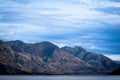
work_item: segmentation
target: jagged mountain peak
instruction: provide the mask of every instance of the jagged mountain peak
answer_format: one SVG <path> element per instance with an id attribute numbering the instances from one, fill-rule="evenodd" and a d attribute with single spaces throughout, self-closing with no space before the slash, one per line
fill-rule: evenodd
<path id="1" fill-rule="evenodd" d="M 10 63 L 12 64 L 14 62 L 15 66 L 16 64 L 16 60 L 18 63 L 20 58 L 20 64 L 27 67 L 27 68 L 29 67 L 31 69 L 35 69 L 35 71 L 36 71 L 40 69 L 39 73 L 40 72 L 41 74 L 41 68 L 45 70 L 46 70 L 45 66 L 47 66 L 47 69 L 51 71 L 51 69 L 56 71 L 57 70 L 65 74 L 86 74 L 90 71 L 91 74 L 105 74 L 119 67 L 119 65 L 115 63 L 115 62 L 110 59 L 106 57 L 105 56 L 90 52 L 87 51 L 83 48 L 79 46 L 71 47 L 66 46 L 62 48 L 60 48 L 50 42 L 46 41 L 45 41 L 38 43 L 25 43 L 21 41 L 17 40 L 16 41 L 12 41 L 4 42 L 2 43 L 6 45 L 0 45 L 0 52 L 4 54 L 6 57 L 6 58 L 2 60 L 4 61 L 8 60 L 9 62 L 8 58 L 14 61 Z M 4 57 L 1 53 L 1 58 L 5 58 Z M 10 48 L 6 47 L 4 46 L 10 46 Z M 8 54 L 8 53 L 11 55 L 11 59 L 10 56 Z M 42 66 L 39 68 L 40 64 Z M 37 68 L 37 69 L 34 68 L 38 67 Z M 21 62 L 22 59 L 22 64 Z M 7 54 L 5 54 L 6 52 Z M 34 56 L 34 60 L 33 58 Z M 23 63 L 24 61 L 24 65 Z M 44 72 L 43 70 L 42 72 Z M 15 59 L 12 59 L 13 58 Z M 32 64 L 34 65 L 31 65 Z M 70 72 L 71 71 L 73 72 Z M 97 72 L 94 72 L 95 71 Z"/>
<path id="2" fill-rule="evenodd" d="M 47 41 L 43 41 L 39 43 L 48 44 L 53 44 L 51 42 Z"/>
<path id="3" fill-rule="evenodd" d="M 23 52 L 36 55 L 43 56 L 49 56 L 53 54 L 56 50 L 59 51 L 59 47 L 55 45 L 50 42 L 46 41 L 34 43 L 30 44 L 32 43 L 25 43 L 19 40 L 15 40 L 17 41 L 9 41 L 5 43 L 8 44 L 14 51 L 19 52 Z"/>
<path id="4" fill-rule="evenodd" d="M 10 46 L 14 51 L 19 52 L 24 52 L 23 48 L 25 47 L 26 43 L 23 43 L 25 42 L 18 40 L 14 40 L 16 41 L 6 41 L 5 44 Z"/>
<path id="5" fill-rule="evenodd" d="M 80 46 L 74 46 L 74 49 L 84 49 Z"/>
<path id="6" fill-rule="evenodd" d="M 61 48 L 64 49 L 69 49 L 78 50 L 82 50 L 86 51 L 83 47 L 79 46 L 69 47 L 70 46 L 65 46 Z"/>
<path id="7" fill-rule="evenodd" d="M 41 46 L 48 47 L 57 48 L 59 47 L 54 44 L 48 41 L 44 41 L 39 43 L 34 43 L 40 45 Z"/>
<path id="8" fill-rule="evenodd" d="M 79 46 L 76 46 L 72 48 L 72 47 L 71 47 L 66 46 L 61 48 L 62 50 L 75 55 L 76 56 L 81 54 L 85 54 L 87 51 L 83 48 Z"/>
<path id="9" fill-rule="evenodd" d="M 25 44 L 24 47 L 22 47 L 15 45 L 16 47 L 24 49 L 23 50 L 23 52 L 16 52 L 18 51 L 14 52 L 14 50 L 11 54 L 10 50 L 9 52 L 6 52 L 6 50 L 2 50 L 2 52 L 0 49 L 0 53 L 2 53 L 1 56 L 0 54 L 1 58 L 3 58 L 2 62 L 0 61 L 1 63 L 5 63 L 6 60 L 6 64 L 8 61 L 10 66 L 11 65 L 15 66 L 15 68 L 19 67 L 23 69 L 21 70 L 26 70 L 26 69 L 30 70 L 34 72 L 36 71 L 37 73 L 46 74 L 46 73 L 53 74 L 59 74 L 57 73 L 62 74 L 88 74 L 90 70 L 91 72 L 89 73 L 93 74 L 92 71 L 92 65 L 90 65 L 81 60 L 82 59 L 77 58 L 74 56 L 70 54 L 68 54 L 63 51 L 59 48 L 58 49 L 60 50 L 56 50 L 56 48 L 53 48 L 56 47 L 56 46 L 52 44 L 47 42 L 47 45 L 45 41 L 40 43 L 30 44 Z M 10 54 L 11 56 L 7 55 Z M 52 47 L 50 47 L 50 46 L 54 46 Z M 11 55 L 12 53 L 14 55 Z M 9 46 L 11 46 L 10 44 Z M 45 47 L 47 46 L 49 47 Z M 6 53 L 8 54 L 5 54 Z"/>

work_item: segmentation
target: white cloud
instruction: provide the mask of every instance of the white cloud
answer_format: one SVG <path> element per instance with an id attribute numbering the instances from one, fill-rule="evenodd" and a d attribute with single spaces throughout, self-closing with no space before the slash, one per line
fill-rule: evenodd
<path id="1" fill-rule="evenodd" d="M 7 34 L 14 35 L 15 33 L 11 31 Z"/>
<path id="2" fill-rule="evenodd" d="M 64 43 L 57 42 L 59 43 L 54 42 L 53 43 L 61 48 L 61 47 L 68 46 L 68 44 Z"/>
<path id="3" fill-rule="evenodd" d="M 120 17 L 115 15 L 111 15 L 107 14 L 107 15 L 97 11 L 93 10 L 91 10 L 91 8 L 96 7 L 98 8 L 104 1 L 104 5 L 101 7 L 106 7 L 105 5 L 111 6 L 112 5 L 114 6 L 118 4 L 118 3 L 106 1 L 102 0 L 103 1 L 93 0 L 79 0 L 69 1 L 69 2 L 64 0 L 59 1 L 52 0 L 54 1 L 40 1 L 36 0 L 38 1 L 32 1 L 27 4 L 23 4 L 11 2 L 9 5 L 6 3 L 4 3 L 3 7 L 7 7 L 9 8 L 4 10 L 9 11 L 20 12 L 24 13 L 20 15 L 26 19 L 29 18 L 33 18 L 33 22 L 28 24 L 34 24 L 34 19 L 38 19 L 38 21 L 42 21 L 40 20 L 46 19 L 46 20 L 46 24 L 63 25 L 70 26 L 74 26 L 78 25 L 75 23 L 80 23 L 78 24 L 82 26 L 80 27 L 95 27 L 95 25 L 99 26 L 101 22 L 106 23 L 112 24 L 119 23 L 119 21 Z M 75 5 L 77 4 L 72 4 L 71 2 L 85 3 L 86 4 Z M 93 6 L 93 3 L 97 5 Z M 48 16 L 48 19 L 45 17 Z M 41 25 L 41 23 L 37 24 L 40 25 Z M 90 20 L 94 20 L 92 21 L 90 21 Z M 42 16 L 43 18 L 40 17 Z"/>
<path id="4" fill-rule="evenodd" d="M 106 56 L 113 60 L 117 60 L 120 61 L 120 55 L 118 54 L 119 55 L 115 54 L 116 55 L 110 54 L 112 55 L 104 55 Z"/>
<path id="5" fill-rule="evenodd" d="M 95 46 L 91 46 L 90 49 L 102 49 L 100 48 Z"/>
<path id="6" fill-rule="evenodd" d="M 52 35 L 50 36 L 55 35 L 60 35 L 69 34 L 71 32 L 77 31 L 72 28 L 66 29 L 63 27 L 56 27 L 52 26 L 54 27 L 50 26 L 42 26 L 27 24 L 13 23 L 1 23 L 0 26 L 1 30 L 3 30 L 5 31 L 0 34 L 4 35 L 3 34 L 7 36 L 12 37 L 12 36 L 15 37 L 13 36 L 27 35 L 31 34 L 36 35 Z M 13 28 L 8 28 L 11 27 Z"/>

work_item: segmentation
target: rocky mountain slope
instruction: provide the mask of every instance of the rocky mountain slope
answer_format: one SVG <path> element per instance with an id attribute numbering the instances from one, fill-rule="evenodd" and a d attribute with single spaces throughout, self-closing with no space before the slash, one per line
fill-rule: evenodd
<path id="1" fill-rule="evenodd" d="M 14 67 L 14 68 L 27 72 L 34 74 L 96 74 L 92 72 L 96 70 L 95 67 L 93 70 L 93 66 L 85 62 L 78 58 L 73 55 L 67 53 L 63 51 L 59 48 L 53 44 L 49 42 L 44 42 L 32 44 L 27 44 L 20 41 L 14 41 L 16 42 L 11 42 L 1 43 L 0 46 L 0 63 L 3 64 Z"/>
<path id="2" fill-rule="evenodd" d="M 76 46 L 73 48 L 65 46 L 66 47 L 60 48 L 63 50 L 66 52 L 67 52 L 74 55 L 75 56 L 90 64 L 97 68 L 98 69 L 98 73 L 102 74 L 100 73 L 104 74 L 111 71 L 115 69 L 120 65 L 118 64 L 112 60 L 108 58 L 103 55 L 90 52 L 87 51 L 81 47 L 77 46 Z"/>
<path id="3" fill-rule="evenodd" d="M 106 57 L 102 55 L 99 55 L 94 53 L 88 52 L 82 48 L 76 46 L 75 48 L 65 47 L 61 49 L 57 46 L 51 43 L 46 41 L 39 43 L 25 43 L 21 41 L 17 40 L 15 41 L 8 41 L 6 42 L 0 41 L 0 66 L 6 66 L 6 68 L 4 68 L 4 71 L 0 71 L 2 75 L 2 72 L 6 72 L 6 74 L 44 74 L 106 74 L 119 67 L 119 65 L 113 61 Z M 12 71 L 10 70 L 13 69 Z"/>

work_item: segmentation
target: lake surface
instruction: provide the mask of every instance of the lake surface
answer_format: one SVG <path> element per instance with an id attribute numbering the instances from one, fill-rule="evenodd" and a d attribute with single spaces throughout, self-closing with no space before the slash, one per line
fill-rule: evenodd
<path id="1" fill-rule="evenodd" d="M 120 76 L 75 76 L 71 75 L 73 76 L 69 75 L 71 76 L 0 76 L 0 80 L 120 80 Z"/>

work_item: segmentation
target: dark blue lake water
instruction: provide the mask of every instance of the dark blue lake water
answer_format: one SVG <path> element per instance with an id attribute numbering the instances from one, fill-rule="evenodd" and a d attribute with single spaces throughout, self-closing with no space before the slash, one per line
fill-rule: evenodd
<path id="1" fill-rule="evenodd" d="M 120 80 L 120 76 L 0 76 L 0 80 Z"/>

